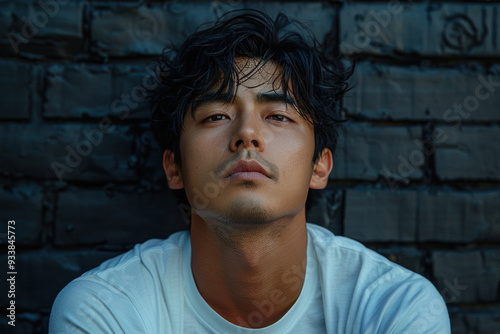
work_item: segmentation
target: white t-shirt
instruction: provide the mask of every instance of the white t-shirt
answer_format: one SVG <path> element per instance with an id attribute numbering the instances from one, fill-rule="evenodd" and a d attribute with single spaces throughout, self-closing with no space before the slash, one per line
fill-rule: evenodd
<path id="1" fill-rule="evenodd" d="M 248 329 L 228 322 L 214 311 L 204 300 L 196 288 L 190 266 L 191 257 L 190 236 L 188 231 L 177 232 L 165 240 L 154 239 L 138 245 L 128 252 L 107 261 L 73 281 L 60 292 L 53 305 L 49 326 L 49 333 L 197 333 L 264 333 L 268 334 L 301 333 L 385 333 L 450 333 L 448 312 L 443 300 L 433 285 L 423 277 L 393 263 L 355 241 L 334 235 L 329 231 L 317 225 L 308 224 L 307 265 L 291 268 L 283 273 L 283 281 L 301 290 L 297 301 L 281 319 L 268 327 L 257 329 Z M 275 305 L 284 301 L 283 291 L 276 289 L 266 300 L 254 301 L 255 309 L 244 321 L 253 326 L 259 326 Z M 302 270 L 306 270 L 304 284 L 300 286 L 297 274 Z"/>

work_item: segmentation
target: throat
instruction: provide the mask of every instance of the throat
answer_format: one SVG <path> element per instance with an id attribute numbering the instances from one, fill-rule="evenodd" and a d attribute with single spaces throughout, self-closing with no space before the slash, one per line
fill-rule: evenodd
<path id="1" fill-rule="evenodd" d="M 263 235 L 240 235 L 231 239 L 221 238 L 221 231 L 198 231 L 194 224 L 191 231 L 192 255 L 191 266 L 196 285 L 203 299 L 221 316 L 233 324 L 249 328 L 260 328 L 265 327 L 279 320 L 293 305 L 299 296 L 304 282 L 307 263 L 307 230 L 304 223 L 303 229 L 298 229 L 292 233 L 288 230 L 278 234 L 270 233 Z"/>

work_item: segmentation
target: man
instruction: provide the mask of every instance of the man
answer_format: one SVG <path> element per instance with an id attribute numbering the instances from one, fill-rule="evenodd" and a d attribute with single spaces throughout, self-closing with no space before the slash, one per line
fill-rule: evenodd
<path id="1" fill-rule="evenodd" d="M 192 208 L 190 230 L 174 234 L 166 240 L 151 240 L 85 274 L 68 285 L 55 300 L 50 322 L 50 332 L 132 333 L 450 333 L 449 321 L 445 304 L 437 291 L 426 279 L 399 266 L 352 240 L 334 235 L 326 229 L 306 223 L 305 205 L 309 190 L 325 188 L 332 165 L 332 155 L 336 141 L 335 129 L 341 96 L 346 88 L 347 73 L 336 70 L 330 58 L 321 54 L 317 42 L 307 43 L 302 35 L 294 31 L 285 16 L 279 15 L 275 21 L 257 10 L 226 14 L 213 27 L 193 33 L 175 54 L 163 56 L 160 73 L 161 87 L 153 93 L 153 131 L 164 151 L 163 165 L 170 188 L 183 191 Z"/>

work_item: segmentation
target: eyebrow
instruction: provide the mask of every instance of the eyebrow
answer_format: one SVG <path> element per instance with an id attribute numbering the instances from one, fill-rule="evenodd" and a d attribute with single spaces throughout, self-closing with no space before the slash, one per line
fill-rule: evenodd
<path id="1" fill-rule="evenodd" d="M 256 97 L 256 101 L 259 103 L 266 103 L 279 102 L 291 105 L 292 106 L 296 106 L 297 104 L 295 100 L 290 96 L 283 93 L 283 92 L 270 91 L 268 92 L 261 92 L 257 93 Z"/>
<path id="2" fill-rule="evenodd" d="M 277 102 L 287 104 L 292 106 L 296 106 L 297 102 L 292 97 L 281 92 L 271 91 L 266 92 L 261 92 L 257 93 L 255 99 L 257 103 L 273 103 Z M 233 96 L 228 93 L 219 94 L 214 91 L 212 92 L 208 92 L 200 96 L 193 101 L 192 106 L 193 113 L 200 105 L 202 105 L 206 103 L 219 102 L 224 104 L 228 103 L 232 100 Z"/>
<path id="3" fill-rule="evenodd" d="M 208 92 L 196 98 L 192 103 L 192 109 L 191 109 L 193 114 L 199 106 L 204 104 L 207 103 L 218 102 L 223 103 L 225 104 L 230 102 L 232 98 L 232 96 L 228 93 L 217 94 L 216 90 L 211 92 Z"/>

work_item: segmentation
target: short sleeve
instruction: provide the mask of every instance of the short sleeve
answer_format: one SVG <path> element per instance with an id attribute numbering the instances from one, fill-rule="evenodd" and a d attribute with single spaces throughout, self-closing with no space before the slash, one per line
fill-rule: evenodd
<path id="1" fill-rule="evenodd" d="M 369 312 L 370 317 L 364 332 L 378 333 L 409 334 L 449 334 L 451 331 L 448 311 L 443 299 L 432 283 L 420 275 L 415 274 L 403 280 L 385 284 L 382 284 L 371 292 Z"/>
<path id="2" fill-rule="evenodd" d="M 66 286 L 58 295 L 54 302 L 50 316 L 49 327 L 49 333 L 145 333 L 146 331 L 142 320 L 135 308 L 127 296 L 111 286 L 97 280 L 92 280 L 83 278 L 79 278 Z"/>
<path id="3" fill-rule="evenodd" d="M 394 329 L 389 333 L 404 333 L 447 334 L 451 333 L 450 322 L 447 307 L 442 297 L 434 286 L 425 278 L 419 276 L 412 284 L 412 289 L 403 289 L 405 296 L 401 296 L 404 301 L 402 308 L 398 314 L 399 320 L 394 321 Z"/>

